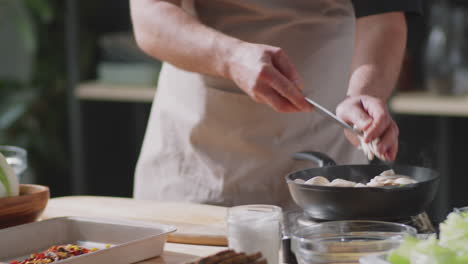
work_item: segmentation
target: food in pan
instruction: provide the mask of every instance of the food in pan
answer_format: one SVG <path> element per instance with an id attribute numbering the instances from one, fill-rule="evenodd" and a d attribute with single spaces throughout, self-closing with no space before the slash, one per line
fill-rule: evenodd
<path id="1" fill-rule="evenodd" d="M 366 184 L 367 186 L 372 187 L 394 186 L 400 186 L 404 185 L 417 183 L 417 181 L 407 176 L 395 174 L 396 173 L 392 170 L 388 170 L 383 172 L 378 176 L 374 177 L 370 182 Z"/>
<path id="2" fill-rule="evenodd" d="M 335 179 L 326 186 L 346 187 L 353 187 L 357 184 L 354 182 L 342 179 Z"/>
<path id="3" fill-rule="evenodd" d="M 372 187 L 393 186 L 398 186 L 416 183 L 416 181 L 406 176 L 400 175 L 395 175 L 393 176 L 377 176 L 372 179 L 371 180 L 368 184 L 366 185 Z"/>
<path id="4" fill-rule="evenodd" d="M 17 176 L 14 171 L 12 167 L 8 164 L 5 157 L 0 153 L 0 198 L 7 197 L 18 196 L 19 194 L 19 184 Z"/>
<path id="5" fill-rule="evenodd" d="M 324 186 L 345 187 L 373 187 L 396 186 L 401 186 L 409 184 L 418 183 L 414 180 L 407 176 L 402 175 L 398 175 L 392 170 L 386 170 L 379 175 L 374 177 L 366 184 L 362 183 L 358 183 L 342 179 L 336 179 L 331 182 L 323 176 L 317 176 L 305 181 L 301 179 L 296 179 L 295 182 L 300 183 L 307 184 Z"/>
<path id="6" fill-rule="evenodd" d="M 440 224 L 440 229 L 439 240 L 435 235 L 431 235 L 428 239 L 422 239 L 422 240 L 412 237 L 407 237 L 399 248 L 390 253 L 388 257 L 388 261 L 393 264 L 433 263 L 436 264 L 464 264 L 468 263 L 468 212 L 459 211 L 450 213 L 445 221 Z"/>
<path id="7" fill-rule="evenodd" d="M 320 176 L 316 176 L 318 177 L 313 177 L 313 178 L 305 182 L 305 184 L 319 185 L 323 185 L 324 186 L 330 184 L 330 182 L 327 178 Z"/>
<path id="8" fill-rule="evenodd" d="M 53 246 L 43 252 L 31 254 L 29 258 L 22 261 L 13 261 L 9 264 L 46 264 L 62 260 L 67 259 L 74 256 L 77 256 L 96 251 L 99 249 L 93 248 L 89 249 L 75 245 L 69 244 L 67 245 L 63 245 Z M 110 247 L 110 245 L 106 245 L 106 247 Z"/>

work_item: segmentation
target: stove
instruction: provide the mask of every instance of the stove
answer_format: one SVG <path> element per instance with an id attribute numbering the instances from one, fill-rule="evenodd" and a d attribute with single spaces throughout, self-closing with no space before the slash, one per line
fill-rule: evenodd
<path id="1" fill-rule="evenodd" d="M 326 222 L 326 220 L 321 220 L 313 219 L 308 216 L 302 211 L 291 211 L 284 213 L 283 238 L 282 241 L 282 255 L 283 263 L 293 264 L 297 264 L 295 256 L 291 249 L 291 232 L 296 228 L 312 225 L 319 223 Z M 405 224 L 413 227 L 417 230 L 419 234 L 426 234 L 435 233 L 436 231 L 426 212 L 419 215 L 403 219 L 399 219 L 394 221 L 388 221 L 391 222 Z"/>

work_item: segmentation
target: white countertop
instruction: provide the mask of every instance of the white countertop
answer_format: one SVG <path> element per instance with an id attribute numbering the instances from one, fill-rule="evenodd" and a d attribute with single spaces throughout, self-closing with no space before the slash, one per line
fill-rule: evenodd
<path id="1" fill-rule="evenodd" d="M 184 244 L 170 243 L 166 243 L 164 252 L 162 256 L 148 260 L 137 263 L 140 264 L 182 264 L 193 261 L 199 258 L 211 255 L 228 248 L 224 247 L 208 246 L 194 245 Z"/>

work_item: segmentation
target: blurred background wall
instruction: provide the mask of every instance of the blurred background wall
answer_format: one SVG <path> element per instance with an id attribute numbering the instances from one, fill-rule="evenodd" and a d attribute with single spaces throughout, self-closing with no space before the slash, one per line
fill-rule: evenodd
<path id="1" fill-rule="evenodd" d="M 141 145 L 160 66 L 159 62 L 147 57 L 138 50 L 132 39 L 128 0 L 81 0 L 5 0 L 0 3 L 0 92 L 0 145 L 17 145 L 28 149 L 30 169 L 24 180 L 50 186 L 53 196 L 77 194 L 124 196 L 132 196 L 133 172 Z M 409 36 L 407 52 L 397 94 L 429 95 L 433 98 L 447 100 L 466 97 L 468 89 L 468 54 L 467 33 L 468 21 L 466 1 L 425 1 L 425 17 L 408 16 Z M 468 125 L 468 113 L 410 112 L 395 108 L 393 112 L 401 131 L 401 142 L 398 162 L 435 168 L 441 171 L 443 179 L 440 193 L 433 207 L 433 216 L 436 220 L 452 207 L 468 205 L 468 197 L 465 190 L 468 180 L 465 165 Z M 426 105 L 431 108 L 429 100 Z"/>

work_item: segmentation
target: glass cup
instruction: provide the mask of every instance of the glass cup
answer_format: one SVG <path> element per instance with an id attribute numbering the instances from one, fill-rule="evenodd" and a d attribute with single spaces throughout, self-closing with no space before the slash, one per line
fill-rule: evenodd
<path id="1" fill-rule="evenodd" d="M 19 182 L 21 180 L 23 175 L 27 168 L 27 151 L 24 149 L 19 147 L 13 146 L 0 146 L 0 153 L 2 153 L 5 157 L 7 162 L 13 169 L 18 178 Z"/>
<path id="2" fill-rule="evenodd" d="M 282 211 L 280 207 L 269 205 L 245 205 L 243 206 L 238 206 L 228 209 L 227 223 L 228 231 L 228 244 L 230 248 L 238 252 L 244 252 L 247 254 L 252 254 L 260 251 L 269 264 L 279 264 L 279 253 L 281 241 Z"/>

